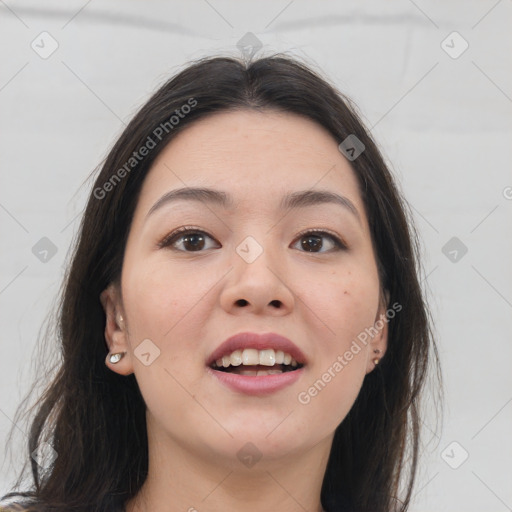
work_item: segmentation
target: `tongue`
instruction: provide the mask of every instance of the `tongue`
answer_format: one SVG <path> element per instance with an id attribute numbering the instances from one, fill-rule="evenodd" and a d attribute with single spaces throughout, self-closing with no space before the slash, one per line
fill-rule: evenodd
<path id="1" fill-rule="evenodd" d="M 277 364 L 272 366 L 256 365 L 248 365 L 230 366 L 224 370 L 233 373 L 240 373 L 240 371 L 253 370 L 251 371 L 266 370 L 283 370 L 284 365 Z"/>

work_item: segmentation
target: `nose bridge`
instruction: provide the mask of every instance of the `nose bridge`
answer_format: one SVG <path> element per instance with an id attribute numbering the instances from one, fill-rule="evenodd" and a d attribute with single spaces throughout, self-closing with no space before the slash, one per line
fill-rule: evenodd
<path id="1" fill-rule="evenodd" d="M 251 265 L 255 263 L 261 264 L 263 259 L 269 265 L 271 265 L 272 255 L 273 250 L 272 246 L 275 233 L 272 223 L 273 221 L 271 213 L 266 208 L 262 208 L 258 211 L 256 204 L 253 208 L 246 212 L 237 220 L 235 230 L 237 237 L 243 237 L 235 242 L 235 251 L 238 257 L 246 264 Z M 235 257 L 234 262 L 238 261 Z"/>
<path id="2" fill-rule="evenodd" d="M 259 282 L 264 282 L 267 287 L 271 285 L 273 290 L 277 284 L 273 281 L 281 282 L 278 278 L 280 265 L 279 260 L 278 248 L 272 247 L 272 238 L 268 236 L 261 230 L 260 234 L 248 235 L 236 246 L 235 251 L 237 255 L 235 266 L 238 270 L 237 271 L 238 276 L 241 280 L 245 277 L 252 281 L 252 275 Z"/>
<path id="3" fill-rule="evenodd" d="M 248 264 L 252 264 L 259 259 L 268 259 L 266 258 L 260 258 L 266 250 L 268 256 L 269 246 L 268 237 L 258 236 L 260 242 L 253 235 L 248 235 L 237 245 L 235 250 L 238 255 L 244 262 Z M 263 238 L 268 239 L 266 244 Z"/>
<path id="4" fill-rule="evenodd" d="M 237 304 L 248 304 L 255 308 L 261 309 L 269 305 L 292 306 L 293 296 L 286 284 L 286 279 L 281 274 L 282 266 L 279 261 L 278 250 L 271 249 L 272 240 L 270 236 L 266 236 L 263 228 L 257 233 L 245 236 L 235 247 L 235 252 L 233 260 L 234 272 L 224 292 L 225 307 L 230 308 Z"/>

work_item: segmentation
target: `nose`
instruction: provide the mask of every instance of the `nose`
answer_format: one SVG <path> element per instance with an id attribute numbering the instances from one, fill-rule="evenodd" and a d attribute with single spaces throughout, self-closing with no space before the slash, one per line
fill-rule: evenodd
<path id="1" fill-rule="evenodd" d="M 291 276 L 286 273 L 283 265 L 279 263 L 279 255 L 273 255 L 269 249 L 256 244 L 254 239 L 239 245 L 232 259 L 233 269 L 228 275 L 220 297 L 221 305 L 227 312 L 237 314 L 241 312 L 251 312 L 255 314 L 261 314 L 266 313 L 280 316 L 290 313 L 293 309 L 295 302 L 295 296 L 290 287 Z"/>

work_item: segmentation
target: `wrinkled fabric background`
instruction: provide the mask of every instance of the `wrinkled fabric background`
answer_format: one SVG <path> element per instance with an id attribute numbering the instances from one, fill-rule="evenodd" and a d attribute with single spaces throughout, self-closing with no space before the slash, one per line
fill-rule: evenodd
<path id="1" fill-rule="evenodd" d="M 99 165 L 126 124 L 154 90 L 193 59 L 212 54 L 237 55 L 248 50 L 268 54 L 281 51 L 300 56 L 354 100 L 385 155 L 411 207 L 423 245 L 424 280 L 435 320 L 447 398 L 444 424 L 437 426 L 430 410 L 424 421 L 424 450 L 411 511 L 498 512 L 512 509 L 511 477 L 512 365 L 511 323 L 512 296 L 510 256 L 512 251 L 512 175 L 511 171 L 512 91 L 512 4 L 511 0 L 430 2 L 417 0 L 312 2 L 300 0 L 269 2 L 210 0 L 185 2 L 165 1 L 73 1 L 0 0 L 0 152 L 1 156 L 0 217 L 1 234 L 0 275 L 1 350 L 0 365 L 0 444 L 3 448 L 16 408 L 33 382 L 37 335 L 60 287 L 69 249 L 92 182 L 86 178 Z M 5 494 L 15 478 L 10 462 L 20 466 L 28 426 L 16 424 L 13 461 L 1 452 L 0 493 Z M 241 50 L 239 40 L 251 43 Z M 47 357 L 56 360 L 55 350 Z"/>

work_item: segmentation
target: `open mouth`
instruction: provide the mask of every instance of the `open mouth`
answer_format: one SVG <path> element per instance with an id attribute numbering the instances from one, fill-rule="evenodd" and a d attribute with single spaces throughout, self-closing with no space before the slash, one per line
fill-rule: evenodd
<path id="1" fill-rule="evenodd" d="M 237 350 L 213 362 L 210 366 L 213 370 L 240 375 L 251 376 L 255 376 L 276 375 L 284 373 L 296 371 L 305 365 L 297 362 L 291 355 L 281 351 L 275 351 L 272 349 L 259 350 L 255 349 L 245 349 L 243 350 Z"/>

